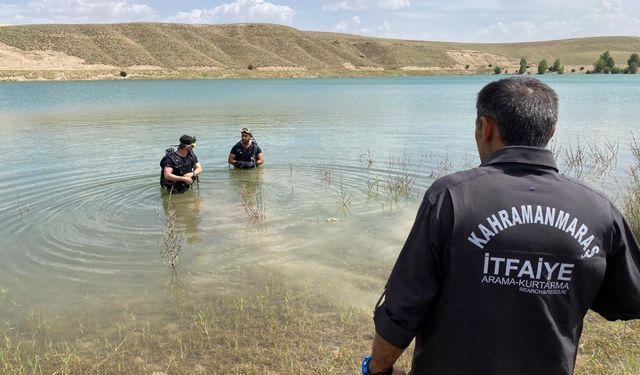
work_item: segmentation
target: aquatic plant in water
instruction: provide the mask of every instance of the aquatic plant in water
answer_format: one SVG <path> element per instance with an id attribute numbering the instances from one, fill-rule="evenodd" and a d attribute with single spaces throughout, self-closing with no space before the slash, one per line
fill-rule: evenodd
<path id="1" fill-rule="evenodd" d="M 176 211 L 171 201 L 171 196 L 169 199 L 169 205 L 167 209 L 167 214 L 163 231 L 163 241 L 161 249 L 161 258 L 164 264 L 175 270 L 176 267 L 180 259 L 180 254 L 182 250 L 183 236 L 176 229 Z"/>

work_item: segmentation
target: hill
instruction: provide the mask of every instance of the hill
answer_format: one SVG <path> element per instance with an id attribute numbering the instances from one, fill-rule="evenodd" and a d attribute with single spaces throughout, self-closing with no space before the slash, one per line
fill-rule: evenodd
<path id="1" fill-rule="evenodd" d="M 525 57 L 533 65 L 530 70 L 535 73 L 535 63 L 544 58 L 551 64 L 558 57 L 567 68 L 566 72 L 583 67 L 588 70 L 603 51 L 608 50 L 619 64 L 625 64 L 630 54 L 640 52 L 640 37 L 601 37 L 525 43 L 497 44 L 480 44 L 415 41 L 375 38 L 344 34 L 302 31 L 286 26 L 266 24 L 197 25 L 146 23 L 125 24 L 43 25 L 0 26 L 0 79 L 65 79 L 114 78 L 126 71 L 128 78 L 142 77 L 159 78 L 165 77 L 310 76 L 438 74 L 467 74 L 492 72 L 496 64 L 511 72 L 518 70 L 520 58 Z"/>

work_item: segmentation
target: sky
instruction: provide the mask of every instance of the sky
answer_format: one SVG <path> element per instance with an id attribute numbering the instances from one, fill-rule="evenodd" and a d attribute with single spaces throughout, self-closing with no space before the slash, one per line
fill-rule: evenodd
<path id="1" fill-rule="evenodd" d="M 161 22 L 196 24 L 220 24 L 254 22 L 282 24 L 306 31 L 338 32 L 376 37 L 438 41 L 498 43 L 549 40 L 591 36 L 640 35 L 640 0 L 539 0 L 535 1 L 509 0 L 274 0 L 179 0 L 175 1 L 143 0 L 0 0 L 0 24 L 83 23 Z"/>

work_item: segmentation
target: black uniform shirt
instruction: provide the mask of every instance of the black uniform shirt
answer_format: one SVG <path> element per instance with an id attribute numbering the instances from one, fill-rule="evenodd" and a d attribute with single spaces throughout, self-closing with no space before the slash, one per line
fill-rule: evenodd
<path id="1" fill-rule="evenodd" d="M 550 150 L 518 146 L 502 148 L 480 167 L 446 176 L 433 183 L 426 193 L 413 227 L 388 280 L 384 303 L 376 309 L 374 320 L 377 333 L 395 346 L 404 348 L 416 337 L 412 374 L 517 375 L 570 375 L 573 371 L 584 317 L 589 307 L 610 320 L 640 318 L 640 251 L 631 231 L 621 214 L 605 196 L 574 180 L 559 174 Z"/>
<path id="2" fill-rule="evenodd" d="M 161 168 L 160 179 L 161 186 L 169 187 L 173 185 L 180 188 L 185 189 L 188 187 L 184 182 L 174 182 L 164 179 L 164 167 L 171 167 L 173 170 L 173 174 L 177 176 L 183 176 L 187 173 L 193 172 L 198 161 L 197 155 L 193 152 L 189 152 L 186 157 L 183 157 L 175 151 L 166 154 L 162 159 L 160 163 Z"/>
<path id="3" fill-rule="evenodd" d="M 230 153 L 235 155 L 236 161 L 249 162 L 254 161 L 258 154 L 262 153 L 262 151 L 256 142 L 252 141 L 250 147 L 244 148 L 241 144 L 241 142 L 236 143 L 231 149 Z"/>

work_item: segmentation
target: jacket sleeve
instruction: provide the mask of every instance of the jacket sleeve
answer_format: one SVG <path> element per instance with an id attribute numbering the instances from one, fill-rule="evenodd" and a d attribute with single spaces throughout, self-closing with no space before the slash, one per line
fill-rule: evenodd
<path id="1" fill-rule="evenodd" d="M 592 305 L 592 309 L 608 320 L 627 320 L 640 318 L 640 249 L 631 229 L 620 213 L 616 209 L 616 217 L 613 227 L 614 231 L 611 249 L 607 256 L 607 266 L 604 279 Z"/>
<path id="2" fill-rule="evenodd" d="M 421 323 L 425 318 L 431 303 L 439 293 L 441 280 L 443 255 L 444 250 L 453 226 L 453 207 L 450 194 L 446 190 L 439 193 L 427 192 L 419 210 L 412 229 L 399 255 L 385 288 L 384 303 L 376 307 L 374 318 L 376 333 L 398 348 L 406 348 L 415 336 Z"/>

